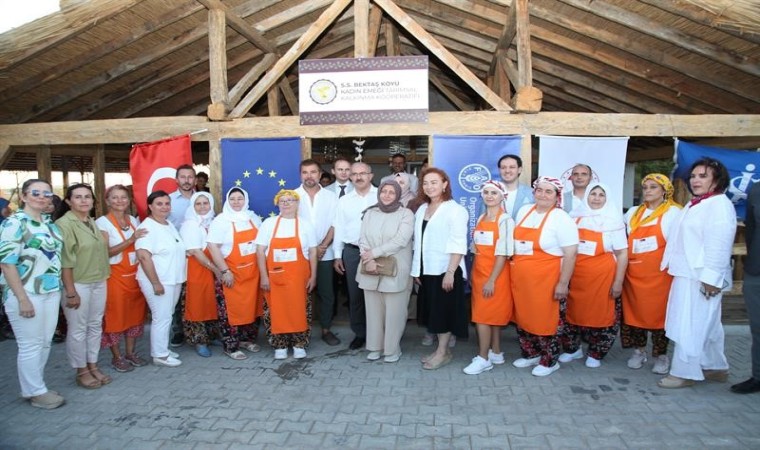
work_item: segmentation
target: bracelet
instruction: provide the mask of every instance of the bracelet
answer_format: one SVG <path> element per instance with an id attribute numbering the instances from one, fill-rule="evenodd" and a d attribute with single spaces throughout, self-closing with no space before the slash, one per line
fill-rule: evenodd
<path id="1" fill-rule="evenodd" d="M 66 298 L 74 298 L 78 295 L 76 293 L 72 295 L 68 295 L 67 293 Z"/>

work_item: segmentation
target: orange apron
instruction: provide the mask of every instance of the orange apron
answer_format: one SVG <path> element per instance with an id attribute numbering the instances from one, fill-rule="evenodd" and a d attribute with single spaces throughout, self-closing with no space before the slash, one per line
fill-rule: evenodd
<path id="1" fill-rule="evenodd" d="M 512 292 L 514 300 L 515 314 L 515 321 L 520 328 L 532 334 L 542 336 L 551 336 L 556 335 L 560 321 L 560 304 L 554 297 L 555 288 L 559 280 L 561 269 L 561 257 L 549 254 L 541 250 L 539 241 L 545 222 L 554 208 L 548 211 L 537 229 L 522 227 L 522 223 L 536 210 L 534 205 L 529 212 L 516 227 L 514 232 L 515 248 L 515 253 L 510 264 Z"/>
<path id="2" fill-rule="evenodd" d="M 482 289 L 488 280 L 490 276 L 496 261 L 495 251 L 497 242 L 499 238 L 499 230 L 498 223 L 502 212 L 500 212 L 492 223 L 482 220 L 475 227 L 473 240 L 477 253 L 474 258 L 471 275 L 472 279 L 472 321 L 479 324 L 496 325 L 507 325 L 512 318 L 514 308 L 510 283 L 510 266 L 506 264 L 494 283 L 494 294 L 488 298 L 483 296 Z"/>
<path id="3" fill-rule="evenodd" d="M 107 333 L 118 333 L 123 332 L 135 326 L 143 324 L 145 320 L 147 305 L 136 278 L 137 268 L 137 262 L 134 242 L 122 251 L 120 263 L 111 265 L 111 274 L 107 281 L 107 296 L 106 307 L 103 322 L 103 331 Z M 113 214 L 108 214 L 108 219 L 114 226 L 125 242 L 126 238 Z M 135 230 L 130 221 L 129 225 L 134 234 Z"/>
<path id="4" fill-rule="evenodd" d="M 579 227 L 579 248 L 568 294 L 566 321 L 572 324 L 585 327 L 606 328 L 615 324 L 615 302 L 610 293 L 616 269 L 616 261 L 612 253 L 604 251 L 603 233 Z M 579 218 L 576 223 L 580 222 Z"/>
<path id="5" fill-rule="evenodd" d="M 187 263 L 187 279 L 184 320 L 198 322 L 214 320 L 218 319 L 215 291 L 215 281 L 213 272 L 204 266 L 193 256 L 189 256 Z M 211 257 L 207 247 L 203 252 L 210 260 Z"/>
<path id="6" fill-rule="evenodd" d="M 256 246 L 254 242 L 258 232 L 253 223 L 248 222 L 252 225 L 250 229 L 238 232 L 233 222 L 233 240 L 231 253 L 225 259 L 229 269 L 234 278 L 233 287 L 223 287 L 228 319 L 231 326 L 244 325 L 253 323 L 256 317 L 259 282 L 260 278 L 256 256 Z"/>
<path id="7" fill-rule="evenodd" d="M 664 253 L 666 243 L 661 226 L 662 217 L 658 217 L 656 225 L 640 226 L 628 236 L 628 263 L 622 295 L 623 320 L 625 324 L 640 328 L 657 330 L 664 328 L 667 303 L 673 277 L 666 272 L 659 269 Z M 656 242 L 656 250 L 652 244 Z"/>
<path id="8" fill-rule="evenodd" d="M 269 309 L 272 334 L 279 334 L 303 332 L 308 330 L 308 326 L 306 314 L 307 306 L 307 296 L 306 285 L 311 274 L 309 262 L 303 255 L 299 234 L 299 219 L 295 218 L 295 236 L 286 238 L 276 238 L 277 232 L 280 222 L 280 217 L 278 217 L 269 246 L 267 258 L 267 266 L 270 285 L 270 290 L 267 297 L 267 302 Z"/>

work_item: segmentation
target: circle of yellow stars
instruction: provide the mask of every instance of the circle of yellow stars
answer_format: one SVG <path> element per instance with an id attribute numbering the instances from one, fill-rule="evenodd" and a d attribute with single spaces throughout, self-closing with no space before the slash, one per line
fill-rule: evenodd
<path id="1" fill-rule="evenodd" d="M 267 174 L 269 178 L 277 178 L 277 172 L 271 169 Z M 262 176 L 265 175 L 264 169 L 258 166 L 256 170 L 256 175 Z M 246 170 L 243 173 L 243 178 L 250 178 L 252 174 L 250 171 Z M 286 181 L 281 178 L 278 181 L 278 185 L 281 187 L 285 187 Z M 235 179 L 235 185 L 239 187 L 243 184 L 241 179 Z M 270 212 L 269 215 L 271 217 L 276 216 L 275 212 Z"/>

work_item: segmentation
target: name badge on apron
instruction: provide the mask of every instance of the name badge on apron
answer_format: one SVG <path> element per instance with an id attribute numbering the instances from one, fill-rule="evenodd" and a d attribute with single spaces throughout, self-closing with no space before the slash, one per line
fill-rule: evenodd
<path id="1" fill-rule="evenodd" d="M 297 261 L 297 253 L 298 249 L 294 248 L 288 248 L 284 249 L 273 249 L 274 253 L 273 258 L 274 262 L 292 262 Z"/>
<path id="2" fill-rule="evenodd" d="M 241 256 L 247 256 L 256 252 L 256 246 L 254 241 L 249 241 L 242 243 L 238 244 L 239 250 Z"/>
<path id="3" fill-rule="evenodd" d="M 645 253 L 655 251 L 658 249 L 657 238 L 654 236 L 644 238 L 640 239 L 634 239 L 633 244 L 633 254 Z"/>
<path id="4" fill-rule="evenodd" d="M 130 265 L 136 265 L 138 262 L 136 254 L 136 252 L 129 252 L 128 255 Z"/>
<path id="5" fill-rule="evenodd" d="M 516 240 L 515 243 L 515 255 L 533 255 L 533 241 L 526 241 Z"/>
<path id="6" fill-rule="evenodd" d="M 473 240 L 476 245 L 494 246 L 494 233 L 491 231 L 483 231 L 477 230 L 474 233 Z"/>
<path id="7" fill-rule="evenodd" d="M 578 247 L 578 253 L 583 255 L 594 256 L 596 252 L 597 242 L 593 241 L 580 240 Z"/>

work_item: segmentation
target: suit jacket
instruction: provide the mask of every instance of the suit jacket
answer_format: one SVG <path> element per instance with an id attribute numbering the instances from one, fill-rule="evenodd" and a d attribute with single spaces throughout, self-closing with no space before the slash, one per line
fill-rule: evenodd
<path id="1" fill-rule="evenodd" d="M 510 213 L 513 220 L 515 220 L 517 213 L 521 207 L 527 204 L 535 203 L 532 188 L 525 184 L 519 183 L 516 193 L 516 198 L 515 203 L 513 209 Z"/>
<path id="2" fill-rule="evenodd" d="M 376 208 L 367 210 L 361 224 L 360 247 L 371 249 L 374 257 L 392 256 L 396 259 L 397 267 L 397 276 L 380 276 L 364 274 L 358 269 L 356 279 L 360 288 L 382 292 L 401 292 L 412 287 L 411 267 L 412 261 L 412 248 L 411 241 L 413 234 L 415 216 L 409 209 L 402 207 L 392 213 L 385 213 Z"/>

